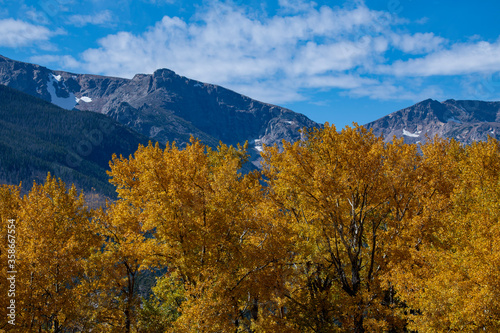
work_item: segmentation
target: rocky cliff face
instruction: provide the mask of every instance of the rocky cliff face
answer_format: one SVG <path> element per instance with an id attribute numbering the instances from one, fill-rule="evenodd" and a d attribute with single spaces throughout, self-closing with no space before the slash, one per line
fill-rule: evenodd
<path id="1" fill-rule="evenodd" d="M 138 74 L 132 79 L 119 78 L 54 71 L 38 65 L 19 62 L 0 56 L 0 84 L 6 85 L 43 99 L 66 109 L 86 110 L 105 114 L 123 124 L 159 142 L 176 141 L 179 145 L 187 142 L 191 134 L 210 146 L 216 146 L 220 141 L 233 145 L 249 140 L 251 157 L 255 164 L 262 144 L 272 145 L 283 140 L 294 141 L 300 139 L 299 128 L 320 126 L 305 116 L 277 106 L 260 102 L 219 86 L 208 84 L 182 77 L 167 69 L 159 69 L 151 75 Z"/>
<path id="2" fill-rule="evenodd" d="M 371 127 L 376 135 L 383 135 L 386 141 L 390 141 L 394 136 L 404 138 L 405 142 L 411 143 L 422 142 L 426 140 L 426 136 L 432 138 L 436 135 L 447 138 L 453 138 L 461 142 L 468 144 L 474 141 L 484 141 L 490 136 L 500 140 L 500 102 L 468 101 L 447 100 L 443 102 L 428 99 L 412 106 L 395 112 L 366 125 L 367 129 Z"/>

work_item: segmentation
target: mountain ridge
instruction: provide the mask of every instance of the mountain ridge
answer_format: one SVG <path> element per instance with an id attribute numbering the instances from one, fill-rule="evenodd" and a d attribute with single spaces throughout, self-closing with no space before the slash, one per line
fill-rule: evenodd
<path id="1" fill-rule="evenodd" d="M 198 138 L 207 145 L 216 146 L 220 141 L 232 145 L 249 141 L 250 158 L 255 166 L 259 164 L 261 144 L 280 145 L 282 140 L 295 141 L 302 137 L 298 129 L 322 126 L 303 115 L 282 107 L 258 101 L 223 87 L 190 79 L 179 75 L 168 69 L 158 69 L 152 74 L 137 74 L 131 79 L 85 74 L 78 74 L 56 70 L 51 70 L 43 66 L 20 62 L 4 57 L 0 57 L 0 84 L 4 84 L 69 109 L 102 113 L 152 139 L 163 143 L 175 141 L 181 145 L 188 142 L 191 135 Z"/>
<path id="2" fill-rule="evenodd" d="M 221 142 L 232 145 L 248 141 L 250 160 L 254 168 L 259 167 L 262 145 L 280 145 L 282 140 L 293 142 L 303 138 L 298 129 L 322 126 L 303 115 L 282 107 L 258 101 L 223 87 L 190 79 L 179 75 L 169 69 L 159 69 L 150 74 L 136 74 L 132 79 L 90 74 L 81 74 L 49 69 L 43 66 L 17 61 L 0 56 L 0 83 L 72 110 L 100 113 L 153 140 L 163 143 L 175 141 L 181 147 L 193 136 L 213 148 Z M 382 135 L 385 141 L 390 141 L 394 137 L 403 138 L 408 143 L 418 143 L 436 135 L 447 138 L 454 138 L 461 142 L 468 144 L 476 140 L 487 140 L 489 135 L 500 140 L 500 102 L 474 101 L 448 99 L 441 102 L 431 99 L 427 99 L 411 106 L 391 113 L 365 125 L 377 135 Z"/>
<path id="3" fill-rule="evenodd" d="M 384 137 L 384 141 L 390 141 L 393 137 L 402 138 L 408 143 L 415 143 L 424 141 L 426 136 L 431 138 L 436 135 L 446 138 L 453 138 L 468 145 L 474 141 L 485 141 L 490 136 L 500 141 L 500 102 L 495 102 L 471 100 L 459 100 L 449 99 L 442 102 L 431 99 L 427 99 L 411 106 L 391 113 L 365 125 L 368 129 L 372 129 L 375 135 Z"/>

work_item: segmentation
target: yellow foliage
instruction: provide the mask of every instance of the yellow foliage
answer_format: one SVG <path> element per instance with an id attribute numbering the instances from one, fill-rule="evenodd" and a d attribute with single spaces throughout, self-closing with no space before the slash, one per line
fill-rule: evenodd
<path id="1" fill-rule="evenodd" d="M 18 209 L 11 211 L 16 213 L 17 258 L 16 323 L 14 331 L 24 332 L 29 331 L 48 331 L 61 332 L 68 329 L 83 330 L 86 324 L 81 318 L 80 306 L 85 294 L 81 292 L 79 283 L 84 277 L 84 262 L 90 255 L 97 242 L 90 223 L 90 214 L 82 195 L 78 195 L 74 187 L 67 190 L 62 182 L 52 178 L 49 173 L 44 185 L 34 184 L 28 195 L 18 201 Z M 10 193 L 17 192 L 17 189 L 9 189 Z"/>
<path id="2" fill-rule="evenodd" d="M 455 142 L 440 141 L 427 144 L 423 148 L 425 163 L 429 169 L 426 184 L 427 192 L 435 194 L 422 201 L 422 216 L 414 219 L 426 232 L 420 243 L 406 260 L 401 261 L 395 268 L 392 281 L 397 287 L 399 296 L 408 306 L 409 327 L 420 332 L 448 332 L 452 331 L 475 332 L 484 331 L 491 332 L 500 330 L 498 267 L 500 263 L 499 255 L 500 171 L 500 151 L 498 141 L 491 139 L 486 142 L 478 142 L 466 147 L 461 147 Z"/>
<path id="3" fill-rule="evenodd" d="M 387 266 L 390 260 L 388 245 L 401 228 L 401 220 L 410 213 L 416 193 L 414 183 L 419 179 L 414 165 L 419 161 L 416 147 L 405 145 L 400 140 L 388 145 L 363 127 L 347 127 L 340 132 L 326 123 L 324 129 L 308 132 L 306 142 L 286 143 L 282 152 L 276 147 L 265 147 L 264 162 L 264 174 L 268 181 L 268 196 L 285 220 L 291 236 L 283 243 L 291 253 L 286 288 L 282 294 L 288 301 L 285 306 L 288 310 L 286 320 L 295 322 L 303 331 L 379 331 L 383 329 L 397 329 L 400 325 L 390 304 L 386 300 L 388 291 L 382 288 L 380 276 L 387 271 Z"/>
<path id="4" fill-rule="evenodd" d="M 137 222 L 143 233 L 152 234 L 151 254 L 149 258 L 151 264 L 168 267 L 170 273 L 175 272 L 184 285 L 186 299 L 179 310 L 181 315 L 175 324 L 175 331 L 222 330 L 243 325 L 245 315 L 264 291 L 268 283 L 259 285 L 259 274 L 266 268 L 271 267 L 278 250 L 270 249 L 268 239 L 273 225 L 264 223 L 265 217 L 258 209 L 263 199 L 258 173 L 253 173 L 243 176 L 238 171 L 245 157 L 244 147 L 235 148 L 222 145 L 215 151 L 192 139 L 191 144 L 180 150 L 174 145 L 161 149 L 157 146 L 140 147 L 132 158 L 113 158 L 110 174 L 122 201 L 137 211 Z"/>
<path id="5" fill-rule="evenodd" d="M 465 147 L 453 140 L 435 138 L 422 145 L 408 145 L 396 139 L 389 144 L 359 125 L 338 130 L 327 123 L 324 128 L 304 132 L 304 140 L 293 144 L 284 142 L 282 147 L 264 147 L 262 171 L 244 175 L 239 172 L 246 159 L 246 146 L 210 148 L 193 139 L 182 149 L 168 143 L 164 149 L 156 145 L 141 146 L 132 157 L 113 157 L 109 174 L 120 198 L 103 209 L 90 210 L 74 187 L 68 189 L 49 175 L 44 185 L 35 184 L 29 194 L 21 198 L 17 186 L 0 186 L 1 237 L 7 245 L 8 219 L 16 219 L 17 263 L 16 328 L 0 324 L 0 330 L 54 332 L 293 332 L 460 332 L 500 331 L 500 144 L 492 139 Z M 0 270 L 0 289 L 6 289 L 6 270 Z M 8 254 L 3 246 L 0 250 L 1 265 L 5 267 Z M 156 287 L 145 286 L 144 278 L 156 279 Z M 8 300 L 2 296 L 0 303 L 4 314 Z"/>

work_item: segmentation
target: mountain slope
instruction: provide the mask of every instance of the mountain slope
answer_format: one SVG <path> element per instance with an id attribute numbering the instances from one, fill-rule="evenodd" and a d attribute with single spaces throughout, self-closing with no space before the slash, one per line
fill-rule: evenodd
<path id="1" fill-rule="evenodd" d="M 280 144 L 282 140 L 293 141 L 300 139 L 299 128 L 320 126 L 305 116 L 284 108 L 260 102 L 219 86 L 208 84 L 182 77 L 167 69 L 160 69 L 150 75 L 138 74 L 132 79 L 128 79 L 54 71 L 41 66 L 19 62 L 0 56 L 0 83 L 52 102 L 65 108 L 91 111 L 105 114 L 142 134 L 161 142 L 175 141 L 179 144 L 187 142 L 191 134 L 199 139 L 204 143 L 215 147 L 219 141 L 233 145 L 249 140 L 251 159 L 256 163 L 261 144 Z"/>
<path id="2" fill-rule="evenodd" d="M 453 138 L 468 145 L 473 141 L 484 141 L 490 136 L 500 140 L 500 102 L 493 102 L 458 100 L 447 100 L 443 102 L 428 99 L 412 106 L 392 113 L 373 122 L 366 124 L 366 128 L 372 128 L 376 135 L 383 135 L 386 141 L 392 140 L 393 136 L 404 138 L 405 142 L 412 143 L 424 141 L 426 135 L 431 138 L 436 135 L 447 138 Z"/>
<path id="3" fill-rule="evenodd" d="M 134 153 L 139 144 L 147 145 L 148 139 L 103 115 L 90 112 L 78 112 L 64 110 L 52 104 L 0 84 L 0 179 L 1 183 L 18 184 L 22 181 L 25 189 L 29 188 L 34 180 L 38 182 L 44 181 L 48 171 L 68 183 L 74 183 L 79 188 L 87 192 L 93 188 L 99 193 L 112 197 L 114 196 L 114 187 L 108 183 L 107 171 L 113 153 L 127 155 Z"/>

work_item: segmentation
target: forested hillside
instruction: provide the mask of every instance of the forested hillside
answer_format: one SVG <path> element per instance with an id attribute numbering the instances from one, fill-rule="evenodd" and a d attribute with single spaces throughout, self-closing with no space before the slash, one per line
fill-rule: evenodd
<path id="1" fill-rule="evenodd" d="M 420 145 L 404 144 L 402 139 L 387 143 L 362 127 L 346 128 L 339 132 L 327 123 L 323 129 L 307 132 L 306 140 L 278 147 L 264 147 L 262 170 L 243 175 L 239 171 L 246 155 L 244 147 L 220 146 L 216 151 L 193 139 L 183 150 L 168 144 L 164 149 L 157 145 L 141 146 L 132 157 L 112 159 L 110 176 L 119 198 L 105 209 L 89 210 L 83 196 L 49 176 L 43 184 L 37 185 L 23 198 L 15 186 L 0 187 L 1 234 L 7 244 L 9 230 L 15 229 L 15 251 L 0 250 L 0 259 L 5 268 L 8 254 L 14 257 L 15 297 L 15 326 L 3 324 L 0 328 L 16 332 L 431 332 L 495 332 L 500 330 L 500 286 L 498 278 L 500 240 L 500 144 L 495 139 L 464 146 L 452 140 L 436 139 Z M 144 293 L 139 278 L 154 271 L 159 276 L 149 293 Z M 0 290 L 7 290 L 12 276 L 0 270 Z M 5 312 L 9 298 L 1 297 L 0 308 Z"/>
<path id="2" fill-rule="evenodd" d="M 135 151 L 139 144 L 147 144 L 148 139 L 117 123 L 105 116 L 91 112 L 70 111 L 64 110 L 52 104 L 0 84 L 0 182 L 17 185 L 22 181 L 24 189 L 29 189 L 34 181 L 43 182 L 48 172 L 68 183 L 73 183 L 88 193 L 93 188 L 99 193 L 114 197 L 114 188 L 109 184 L 106 172 L 109 168 L 108 163 L 114 153 L 127 156 Z"/>

